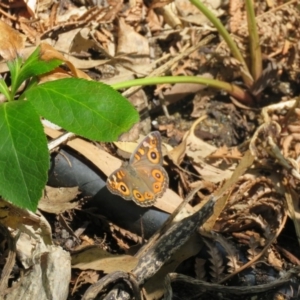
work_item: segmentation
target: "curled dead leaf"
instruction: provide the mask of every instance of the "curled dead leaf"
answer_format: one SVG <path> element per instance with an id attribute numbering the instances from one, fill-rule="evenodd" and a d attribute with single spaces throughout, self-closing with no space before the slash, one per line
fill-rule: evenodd
<path id="1" fill-rule="evenodd" d="M 8 25 L 4 22 L 0 20 L 0 54 L 4 59 L 8 60 L 12 60 L 21 54 L 20 52 L 24 47 L 26 37 L 15 30 Z"/>

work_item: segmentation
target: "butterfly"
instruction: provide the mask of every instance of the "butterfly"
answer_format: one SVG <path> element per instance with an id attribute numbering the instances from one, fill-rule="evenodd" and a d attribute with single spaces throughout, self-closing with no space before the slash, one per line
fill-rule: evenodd
<path id="1" fill-rule="evenodd" d="M 107 180 L 107 186 L 110 192 L 120 196 L 126 200 L 132 200 L 140 206 L 146 207 L 151 206 L 155 203 L 157 198 L 161 197 L 167 189 L 169 182 L 169 178 L 167 173 L 163 167 L 163 159 L 161 137 L 159 131 L 155 131 L 148 134 L 140 143 L 132 154 L 128 163 L 123 163 L 123 165 L 109 176 Z"/>

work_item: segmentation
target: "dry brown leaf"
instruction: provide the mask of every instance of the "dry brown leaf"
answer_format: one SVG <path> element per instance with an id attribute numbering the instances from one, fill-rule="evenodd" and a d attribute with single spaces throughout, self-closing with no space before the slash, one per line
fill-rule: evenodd
<path id="1" fill-rule="evenodd" d="M 29 253 L 29 257 L 24 256 L 22 252 L 23 248 L 18 248 L 19 257 L 23 262 L 27 257 L 27 264 L 29 260 L 30 262 L 29 266 L 30 272 L 25 272 L 22 276 L 22 284 L 15 284 L 13 288 L 9 290 L 9 292 L 3 299 L 11 300 L 20 299 L 26 300 L 35 299 L 47 299 L 52 298 L 48 295 L 59 295 L 59 299 L 67 299 L 69 291 L 69 283 L 71 278 L 70 255 L 67 251 L 64 251 L 61 247 L 55 246 L 41 247 L 40 243 L 36 243 L 36 247 L 32 247 L 32 252 Z"/>
<path id="2" fill-rule="evenodd" d="M 78 205 L 78 201 L 70 202 L 75 199 L 79 192 L 78 187 L 64 188 L 56 188 L 48 186 L 46 186 L 44 195 L 40 200 L 38 204 L 38 208 L 46 212 L 55 214 L 59 214 L 64 212 L 64 211 L 76 208 Z"/>
<path id="3" fill-rule="evenodd" d="M 81 28 L 81 29 L 74 37 L 70 50 L 73 53 L 79 53 L 86 52 L 90 49 L 96 46 L 96 42 L 89 37 L 90 33 L 90 29 L 88 28 Z M 84 61 L 88 62 L 87 60 Z"/>
<path id="4" fill-rule="evenodd" d="M 107 273 L 118 271 L 130 272 L 137 265 L 138 259 L 134 257 L 127 255 L 115 255 L 111 254 L 104 250 L 97 247 L 88 247 L 88 248 L 72 255 L 72 268 L 77 268 L 83 270 L 89 269 L 103 271 Z"/>
<path id="5" fill-rule="evenodd" d="M 257 178 L 252 178 L 246 175 L 245 176 L 241 176 L 239 180 L 231 189 L 228 203 L 219 220 L 217 221 L 219 229 L 225 230 L 230 232 L 235 231 L 241 231 L 250 228 L 260 228 L 265 238 L 269 238 L 273 237 L 273 233 L 278 227 L 282 221 L 283 217 L 283 203 L 282 195 L 275 191 L 274 184 L 271 180 L 261 176 Z"/>
<path id="6" fill-rule="evenodd" d="M 181 143 L 172 150 L 168 151 L 168 155 L 173 162 L 177 167 L 181 169 L 180 164 L 186 154 L 189 157 L 193 160 L 193 165 L 194 169 L 198 172 L 205 181 L 210 181 L 214 183 L 218 183 L 224 180 L 229 178 L 232 174 L 232 170 L 228 167 L 224 170 L 218 168 L 206 163 L 204 159 L 209 155 L 216 151 L 216 147 L 212 146 L 195 136 L 194 131 L 199 122 L 202 122 L 205 118 L 205 116 L 202 116 L 194 122 L 192 126 L 189 131 L 185 134 Z"/>
<path id="7" fill-rule="evenodd" d="M 134 57 L 134 64 L 145 63 L 150 63 L 149 56 L 150 52 L 148 40 L 143 36 L 138 33 L 130 26 L 126 24 L 123 18 L 119 19 L 118 41 L 117 54 L 131 54 L 132 57 Z"/>
<path id="8" fill-rule="evenodd" d="M 71 55 L 68 55 L 68 61 L 77 69 L 83 69 L 85 70 L 95 68 L 109 63 L 110 61 L 110 59 L 101 59 L 99 60 L 95 59 L 91 60 L 81 59 L 75 57 Z M 78 77 L 81 78 L 85 78 L 86 76 L 84 77 L 78 73 Z M 82 77 L 79 77 L 79 75 L 81 76 Z M 88 77 L 87 79 L 89 79 Z"/>
<path id="9" fill-rule="evenodd" d="M 7 227 L 9 227 L 15 230 L 19 230 L 23 231 L 26 230 L 25 226 L 29 226 L 32 231 L 33 236 L 37 231 L 37 234 L 42 236 L 46 244 L 51 244 L 52 242 L 51 232 L 51 228 L 49 224 L 44 217 L 36 214 L 27 210 L 17 207 L 2 199 L 0 199 L 0 222 Z"/>
<path id="10" fill-rule="evenodd" d="M 210 155 L 210 158 L 230 158 L 239 159 L 241 158 L 243 154 L 239 151 L 237 147 L 229 148 L 225 145 L 216 150 L 215 152 Z"/>
<path id="11" fill-rule="evenodd" d="M 146 19 L 149 27 L 151 31 L 152 32 L 161 31 L 162 29 L 162 25 L 160 20 L 158 16 L 154 11 L 155 10 L 149 10 L 147 14 L 147 15 Z"/>
<path id="12" fill-rule="evenodd" d="M 176 7 L 180 16 L 183 21 L 190 22 L 201 26 L 205 26 L 206 29 L 209 24 L 213 30 L 213 27 L 210 22 L 190 1 L 186 0 L 175 0 Z M 220 1 L 202 1 L 206 7 L 208 7 L 211 12 L 217 17 L 222 15 L 224 11 L 220 9 Z"/>
<path id="13" fill-rule="evenodd" d="M 202 116 L 194 122 L 192 126 L 188 132 L 186 132 L 183 138 L 181 143 L 177 146 L 173 148 L 174 149 L 170 151 L 169 150 L 168 155 L 173 162 L 179 167 L 185 155 L 188 151 L 188 149 L 187 149 L 191 142 L 189 142 L 195 138 L 194 134 L 194 130 L 197 124 L 205 119 L 205 116 Z M 214 146 L 213 149 L 214 150 L 215 150 Z"/>
<path id="14" fill-rule="evenodd" d="M 81 30 L 81 28 L 76 28 L 74 29 L 60 34 L 57 41 L 56 41 L 54 46 L 56 50 L 62 53 L 70 53 L 72 47 L 74 42 L 75 37 L 76 37 Z M 86 41 L 85 43 L 82 44 L 86 44 Z M 89 45 L 88 43 L 87 45 Z"/>
<path id="15" fill-rule="evenodd" d="M 184 156 L 185 156 L 186 148 L 186 141 L 188 134 L 189 133 L 186 133 L 183 138 L 180 144 L 173 148 L 172 150 L 168 151 L 168 157 L 172 160 L 175 165 L 179 166 L 183 160 Z"/>
<path id="16" fill-rule="evenodd" d="M 99 279 L 99 273 L 94 271 L 88 270 L 90 271 L 85 271 L 84 274 L 84 278 L 85 282 L 92 284 L 98 281 Z"/>
<path id="17" fill-rule="evenodd" d="M 39 36 L 40 35 L 37 30 L 36 30 L 29 25 L 28 24 L 28 23 L 23 21 L 23 18 L 20 18 L 20 29 L 31 43 L 34 44 Z"/>
<path id="18" fill-rule="evenodd" d="M 92 270 L 88 270 L 86 271 L 82 271 L 78 277 L 77 277 L 76 281 L 72 290 L 72 295 L 83 285 L 87 283 L 93 284 L 97 282 L 99 279 L 99 273 Z"/>
<path id="19" fill-rule="evenodd" d="M 0 54 L 3 58 L 7 60 L 11 60 L 15 58 L 19 55 L 21 51 L 24 47 L 26 37 L 15 30 L 8 25 L 4 22 L 0 20 Z"/>
<path id="20" fill-rule="evenodd" d="M 192 159 L 195 163 L 200 164 L 204 162 L 204 159 L 216 151 L 216 147 L 211 145 L 207 143 L 195 136 L 193 132 L 191 132 L 191 134 L 187 137 L 186 146 L 187 144 L 186 155 Z"/>
<path id="21" fill-rule="evenodd" d="M 194 169 L 196 170 L 198 174 L 200 174 L 203 179 L 203 180 L 212 182 L 213 183 L 219 183 L 231 177 L 233 171 L 230 169 L 224 170 L 224 171 L 218 168 L 208 164 L 204 164 L 204 163 L 199 166 L 197 165 L 193 165 Z"/>
<path id="22" fill-rule="evenodd" d="M 282 270 L 283 264 L 282 258 L 281 260 L 279 256 L 279 254 L 274 250 L 276 249 L 270 248 L 268 252 L 268 256 L 267 257 L 269 264 L 273 266 L 274 268 L 278 270 Z"/>
<path id="23" fill-rule="evenodd" d="M 43 43 L 39 46 L 41 47 L 41 51 L 40 56 L 41 54 L 41 59 L 47 61 L 53 59 L 58 59 L 66 63 L 69 68 L 74 76 L 79 78 L 83 78 L 89 80 L 90 78 L 89 76 L 80 70 L 76 69 L 74 65 L 68 60 L 59 52 L 50 45 L 46 43 Z M 66 77 L 70 77 L 71 76 L 67 74 L 67 72 L 61 69 L 61 73 L 66 75 Z M 54 75 L 53 81 L 58 73 L 54 71 L 51 73 L 53 77 Z M 43 81 L 47 81 L 47 76 L 43 76 Z"/>
<path id="24" fill-rule="evenodd" d="M 233 187 L 238 180 L 240 176 L 244 174 L 249 167 L 253 164 L 254 159 L 250 152 L 251 151 L 247 151 L 237 167 L 230 178 L 226 181 L 225 182 L 221 189 L 217 191 L 215 196 L 220 197 L 217 202 L 214 209 L 214 213 L 203 226 L 203 230 L 210 232 L 213 228 L 216 221 L 218 219 L 224 208 L 228 199 L 228 195 L 225 193 L 232 187 Z"/>
<path id="25" fill-rule="evenodd" d="M 86 235 L 81 235 L 80 237 L 81 243 L 77 248 L 75 245 L 74 250 L 78 250 L 78 251 L 88 246 L 95 245 L 95 240 Z"/>
<path id="26" fill-rule="evenodd" d="M 229 167 L 225 167 L 224 170 L 220 168 L 216 168 L 204 160 L 216 151 L 216 147 L 209 144 L 205 142 L 196 136 L 194 132 L 197 124 L 205 119 L 205 116 L 202 116 L 193 124 L 186 139 L 186 143 L 187 147 L 185 154 L 192 159 L 194 168 L 201 176 L 204 180 L 213 182 L 218 183 L 224 180 L 224 179 L 228 179 L 232 175 L 232 171 Z"/>
<path id="27" fill-rule="evenodd" d="M 153 1 L 152 1 L 150 6 L 149 9 L 151 9 L 163 7 L 172 2 L 174 1 L 172 0 L 155 0 Z"/>
<path id="28" fill-rule="evenodd" d="M 168 89 L 167 89 L 163 92 L 164 98 L 164 104 L 169 105 L 178 101 L 192 94 L 196 94 L 202 91 L 206 88 L 208 88 L 204 85 L 198 84 L 188 84 L 190 83 L 183 84 L 177 83 L 173 85 Z M 214 77 L 210 74 L 206 73 L 202 74 L 200 75 L 206 78 L 211 79 Z M 198 115 L 194 114 L 193 117 L 197 118 L 202 116 L 204 114 Z"/>
<path id="29" fill-rule="evenodd" d="M 190 1 L 186 0 L 175 0 L 176 9 L 177 9 L 180 16 L 185 17 L 189 15 L 198 15 L 200 14 L 199 11 Z"/>

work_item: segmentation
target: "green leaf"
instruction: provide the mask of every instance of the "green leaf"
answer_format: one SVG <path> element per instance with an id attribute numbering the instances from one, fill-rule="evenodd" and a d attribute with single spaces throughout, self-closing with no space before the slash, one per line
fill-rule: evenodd
<path id="1" fill-rule="evenodd" d="M 109 86 L 102 83 L 73 78 L 68 78 L 45 83 L 32 88 L 26 92 L 26 97 L 33 105 L 41 116 L 71 132 L 93 140 L 106 141 L 112 141 L 117 139 L 120 134 L 129 130 L 139 119 L 138 114 L 132 104 L 125 98 Z"/>
<path id="2" fill-rule="evenodd" d="M 40 55 L 40 51 L 41 51 L 40 47 L 36 47 L 38 48 L 30 55 L 21 68 L 20 72 L 17 79 L 16 86 L 14 87 L 16 91 L 23 82 L 28 79 L 34 76 L 36 76 L 47 73 L 53 70 L 62 63 L 62 61 L 58 59 L 53 59 L 46 61 L 41 59 Z"/>
<path id="3" fill-rule="evenodd" d="M 39 117 L 32 106 L 28 101 L 14 101 L 12 102 L 6 102 L 0 105 L 0 195 L 5 199 L 20 207 L 29 209 L 35 212 L 38 202 L 42 195 L 42 191 L 47 181 L 47 174 L 49 167 L 49 154 L 47 146 L 47 141 Z"/>
<path id="4" fill-rule="evenodd" d="M 15 93 L 19 86 L 17 86 L 18 82 L 19 75 L 22 63 L 22 58 L 20 57 L 16 57 L 16 58 L 12 60 L 7 62 L 7 65 L 10 71 L 11 75 L 11 99 L 8 98 L 9 102 L 11 100 L 13 100 Z"/>

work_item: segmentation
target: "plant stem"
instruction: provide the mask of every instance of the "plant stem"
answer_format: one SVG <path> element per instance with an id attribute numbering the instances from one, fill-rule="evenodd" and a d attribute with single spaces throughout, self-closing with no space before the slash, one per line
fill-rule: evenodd
<path id="1" fill-rule="evenodd" d="M 259 42 L 259 37 L 256 24 L 255 14 L 253 4 L 253 0 L 246 0 L 246 6 L 247 18 L 249 37 L 250 50 L 251 60 L 251 73 L 255 81 L 261 76 L 262 72 L 262 61 L 261 48 Z"/>
<path id="2" fill-rule="evenodd" d="M 9 101 L 13 99 L 10 98 L 12 98 L 11 94 L 4 80 L 2 79 L 0 79 L 0 91 L 3 95 L 4 93 L 5 98 Z"/>
<path id="3" fill-rule="evenodd" d="M 211 23 L 215 26 L 219 33 L 225 41 L 229 48 L 232 54 L 242 65 L 242 76 L 245 84 L 249 87 L 252 85 L 253 81 L 250 74 L 248 67 L 242 55 L 234 41 L 233 41 L 231 37 L 226 29 L 217 17 L 199 0 L 190 0 L 190 2 L 194 5 L 208 18 Z"/>
<path id="4" fill-rule="evenodd" d="M 244 90 L 237 86 L 223 81 L 193 76 L 167 76 L 163 77 L 151 77 L 139 79 L 136 79 L 111 85 L 116 90 L 127 88 L 134 86 L 141 86 L 161 84 L 170 83 L 170 84 L 181 83 L 192 83 L 206 85 L 206 86 L 214 88 L 228 92 L 231 95 L 245 105 L 249 106 L 253 106 L 254 102 L 251 96 Z"/>

